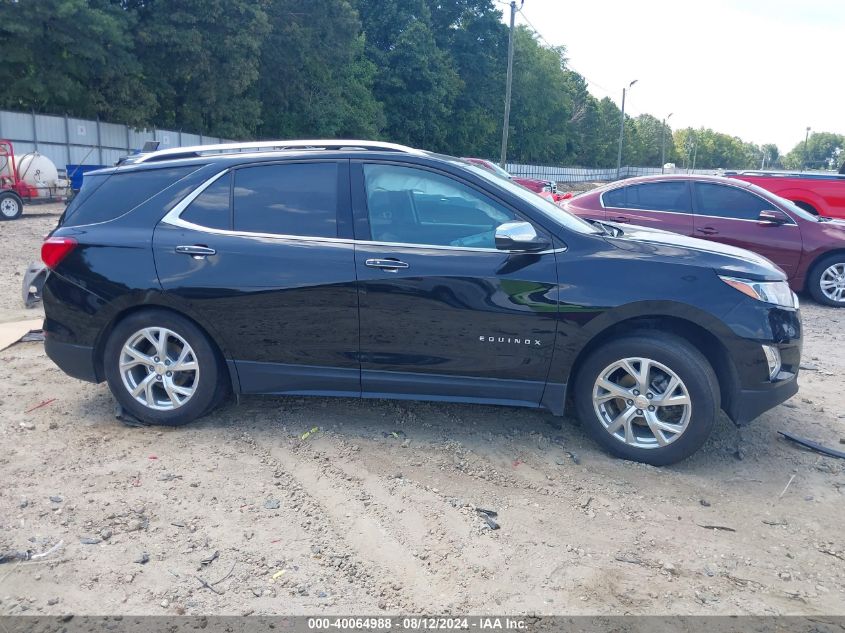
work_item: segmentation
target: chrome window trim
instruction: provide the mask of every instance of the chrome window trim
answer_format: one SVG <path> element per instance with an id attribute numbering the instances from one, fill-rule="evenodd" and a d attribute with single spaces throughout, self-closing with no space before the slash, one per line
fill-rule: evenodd
<path id="1" fill-rule="evenodd" d="M 283 241 L 316 242 L 335 244 L 378 246 L 397 248 L 412 248 L 428 250 L 438 250 L 493 253 L 502 254 L 530 254 L 535 255 L 565 252 L 566 247 L 533 252 L 514 250 L 502 250 L 494 248 L 468 247 L 461 247 L 441 245 L 416 244 L 360 240 L 349 238 L 338 238 L 239 231 L 202 226 L 185 220 L 180 217 L 186 208 L 200 195 L 217 180 L 229 173 L 230 169 L 225 169 L 209 178 L 186 196 L 165 215 L 160 222 L 176 227 L 204 233 L 227 236 L 248 237 L 267 239 L 277 239 Z"/>

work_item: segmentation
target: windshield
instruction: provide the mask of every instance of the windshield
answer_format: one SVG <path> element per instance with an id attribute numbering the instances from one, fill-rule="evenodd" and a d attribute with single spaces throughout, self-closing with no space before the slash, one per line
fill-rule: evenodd
<path id="1" fill-rule="evenodd" d="M 452 159 L 452 161 L 493 183 L 499 185 L 526 202 L 552 220 L 568 229 L 584 234 L 600 234 L 603 232 L 586 221 L 564 210 L 546 199 L 506 178 L 501 177 L 492 171 L 464 161 Z"/>

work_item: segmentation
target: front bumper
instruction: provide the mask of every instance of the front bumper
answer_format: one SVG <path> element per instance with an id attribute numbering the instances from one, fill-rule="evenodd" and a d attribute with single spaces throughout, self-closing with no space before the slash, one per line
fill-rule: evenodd
<path id="1" fill-rule="evenodd" d="M 798 392 L 797 376 L 793 375 L 791 378 L 774 383 L 763 389 L 740 389 L 728 406 L 726 412 L 732 421 L 738 425 L 745 425 L 766 411 L 786 401 Z"/>
<path id="2" fill-rule="evenodd" d="M 46 354 L 59 368 L 72 377 L 90 382 L 97 383 L 103 381 L 97 376 L 93 347 L 73 344 L 57 341 L 51 338 L 48 332 L 44 344 Z"/>

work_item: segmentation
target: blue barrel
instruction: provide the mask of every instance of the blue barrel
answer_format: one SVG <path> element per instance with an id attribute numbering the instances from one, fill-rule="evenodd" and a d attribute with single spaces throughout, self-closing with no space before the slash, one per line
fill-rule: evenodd
<path id="1" fill-rule="evenodd" d="M 81 188 L 83 181 L 84 174 L 87 172 L 105 168 L 105 165 L 83 165 L 67 164 L 66 167 L 67 171 L 67 175 L 70 180 L 70 184 L 71 188 L 74 192 L 78 192 Z"/>

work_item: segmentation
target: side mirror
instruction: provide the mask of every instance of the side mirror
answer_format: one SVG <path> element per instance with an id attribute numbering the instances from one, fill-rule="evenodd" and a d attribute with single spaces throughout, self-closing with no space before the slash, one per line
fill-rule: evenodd
<path id="1" fill-rule="evenodd" d="M 549 241 L 537 233 L 533 225 L 527 222 L 517 221 L 502 224 L 495 229 L 495 240 L 496 248 L 500 250 L 512 250 L 533 252 L 545 249 L 550 245 Z"/>
<path id="2" fill-rule="evenodd" d="M 785 224 L 789 222 L 788 216 L 780 210 L 762 210 L 758 217 L 758 224 L 766 226 L 777 226 Z"/>

